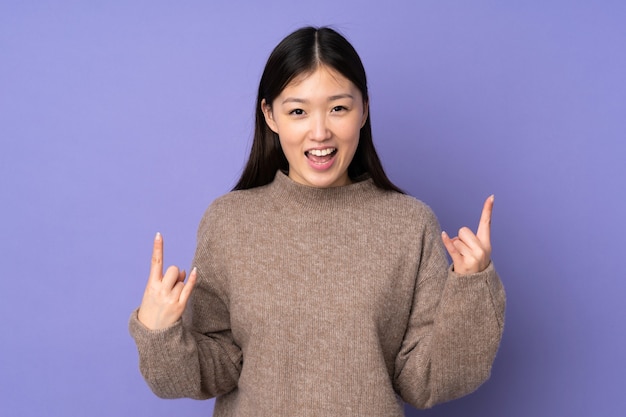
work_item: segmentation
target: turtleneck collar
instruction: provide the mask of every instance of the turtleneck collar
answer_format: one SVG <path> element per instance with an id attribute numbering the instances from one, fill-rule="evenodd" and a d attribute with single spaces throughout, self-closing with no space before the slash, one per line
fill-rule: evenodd
<path id="1" fill-rule="evenodd" d="M 319 188 L 305 185 L 295 182 L 283 172 L 279 170 L 276 174 L 273 182 L 268 185 L 274 197 L 280 200 L 288 200 L 306 206 L 320 208 L 320 206 L 328 208 L 335 207 L 342 207 L 346 205 L 359 205 L 366 200 L 372 197 L 372 193 L 377 190 L 382 192 L 374 184 L 371 178 L 366 178 L 356 182 L 343 186 L 323 188 Z"/>

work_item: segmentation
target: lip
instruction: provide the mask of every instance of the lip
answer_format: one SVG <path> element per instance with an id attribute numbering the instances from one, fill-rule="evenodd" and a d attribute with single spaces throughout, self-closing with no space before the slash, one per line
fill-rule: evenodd
<path id="1" fill-rule="evenodd" d="M 337 148 L 332 146 L 327 146 L 323 147 L 319 147 L 307 149 L 304 153 L 304 156 L 309 166 L 313 169 L 317 171 L 325 171 L 331 168 L 336 160 L 337 152 Z M 311 151 L 316 150 L 326 150 L 329 149 L 334 149 L 334 152 L 329 160 L 322 163 L 316 162 L 308 158 L 307 154 Z"/>

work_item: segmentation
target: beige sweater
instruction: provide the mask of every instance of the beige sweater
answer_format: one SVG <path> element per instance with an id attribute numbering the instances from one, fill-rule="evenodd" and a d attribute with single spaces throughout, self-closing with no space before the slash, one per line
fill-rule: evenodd
<path id="1" fill-rule="evenodd" d="M 483 272 L 468 276 L 458 276 L 448 268 L 437 220 L 429 208 L 412 197 L 379 189 L 369 180 L 338 188 L 318 189 L 299 185 L 279 171 L 272 184 L 254 189 L 232 192 L 214 201 L 200 222 L 194 266 L 198 266 L 199 280 L 182 321 L 165 330 L 150 331 L 137 320 L 136 312 L 131 316 L 130 330 L 138 346 L 141 371 L 152 390 L 161 397 L 217 398 L 213 416 L 222 417 L 332 416 L 389 417 L 404 415 L 401 399 L 421 408 L 468 394 L 487 379 L 502 335 L 505 298 L 504 290 L 492 264 Z"/>

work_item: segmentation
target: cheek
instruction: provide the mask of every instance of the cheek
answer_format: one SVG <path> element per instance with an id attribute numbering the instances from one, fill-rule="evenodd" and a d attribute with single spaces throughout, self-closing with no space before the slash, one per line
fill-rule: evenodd
<path id="1" fill-rule="evenodd" d="M 356 148 L 359 141 L 361 128 L 360 124 L 352 124 L 349 126 L 347 126 L 341 130 L 338 136 L 341 138 L 345 145 Z"/>
<path id="2" fill-rule="evenodd" d="M 281 141 L 290 142 L 294 142 L 299 138 L 299 133 L 297 124 L 287 122 L 283 120 L 280 120 L 276 122 L 277 132 Z"/>
<path id="3" fill-rule="evenodd" d="M 300 147 L 301 141 L 298 140 L 294 133 L 289 131 L 281 130 L 281 133 L 279 135 L 279 141 L 283 151 L 286 156 L 294 155 L 300 153 Z"/>
<path id="4" fill-rule="evenodd" d="M 279 139 L 285 153 L 289 151 L 293 152 L 300 151 L 300 149 L 306 141 L 307 133 L 306 126 L 295 123 L 281 123 L 279 126 Z"/>
<path id="5" fill-rule="evenodd" d="M 289 129 L 282 126 L 280 126 L 277 133 L 279 138 L 281 142 L 292 142 L 293 140 L 293 136 Z"/>

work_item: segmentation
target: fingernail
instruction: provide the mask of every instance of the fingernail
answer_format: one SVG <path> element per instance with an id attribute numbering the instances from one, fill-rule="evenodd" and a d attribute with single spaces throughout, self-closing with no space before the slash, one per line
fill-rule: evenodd
<path id="1" fill-rule="evenodd" d="M 161 233 L 159 232 L 157 232 L 155 238 L 156 239 L 158 240 L 161 239 Z"/>

